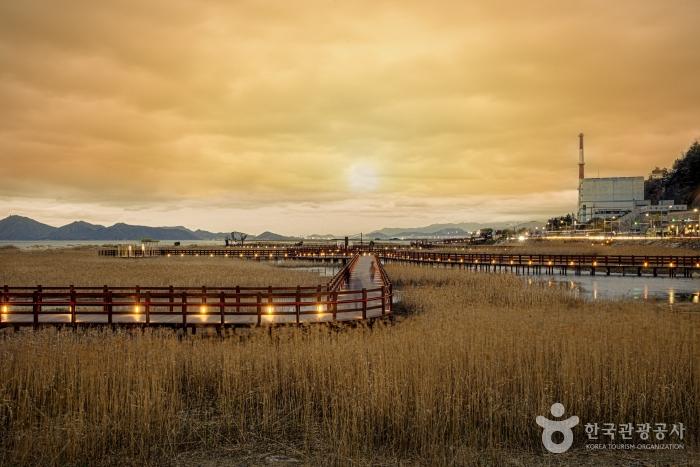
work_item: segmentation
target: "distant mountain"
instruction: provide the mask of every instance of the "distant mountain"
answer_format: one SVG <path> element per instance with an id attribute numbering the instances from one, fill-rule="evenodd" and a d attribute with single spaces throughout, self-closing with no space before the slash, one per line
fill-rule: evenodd
<path id="1" fill-rule="evenodd" d="M 271 232 L 266 231 L 261 234 L 257 236 L 253 239 L 256 241 L 289 241 L 297 239 L 294 237 L 285 236 Z"/>
<path id="2" fill-rule="evenodd" d="M 27 217 L 12 215 L 0 221 L 0 240 L 40 240 L 48 238 L 52 232 L 56 231 L 56 228 L 36 221 Z"/>
<path id="3" fill-rule="evenodd" d="M 146 238 L 157 240 L 215 240 L 225 238 L 227 234 L 210 232 L 201 230 L 193 231 L 181 226 L 171 227 L 151 227 L 118 223 L 109 227 L 78 221 L 59 227 L 50 226 L 22 216 L 12 215 L 0 221 L 0 240 L 38 241 L 43 240 L 99 240 L 103 241 L 116 240 L 138 240 Z"/>
<path id="4" fill-rule="evenodd" d="M 532 228 L 536 226 L 543 226 L 546 222 L 536 221 L 512 223 L 506 222 L 484 223 L 456 223 L 432 224 L 424 227 L 406 228 L 385 228 L 365 234 L 364 235 L 367 239 L 412 238 L 439 237 L 443 238 L 468 236 L 472 232 L 485 228 L 502 229 L 508 228 L 516 230 L 523 227 Z M 352 238 L 359 237 L 359 234 Z"/>
<path id="5" fill-rule="evenodd" d="M 151 227 L 118 223 L 108 227 L 82 221 L 78 221 L 59 227 L 54 227 L 23 216 L 12 215 L 0 221 L 0 240 L 38 241 L 43 240 L 91 240 L 102 241 L 151 239 L 156 240 L 224 240 L 229 233 L 216 233 L 198 229 L 194 231 L 182 226 L 164 227 Z M 533 229 L 537 226 L 544 226 L 544 222 L 533 221 L 529 222 L 513 223 L 500 222 L 487 224 L 475 223 L 456 223 L 434 224 L 423 227 L 407 228 L 386 228 L 364 234 L 363 237 L 368 241 L 377 239 L 386 240 L 393 238 L 411 239 L 440 237 L 444 238 L 469 236 L 471 232 L 484 228 L 502 229 L 507 228 L 516 230 L 523 227 Z M 249 235 L 246 241 L 297 241 L 299 237 L 287 236 L 267 231 L 257 236 Z M 342 235 L 336 236 L 328 234 L 322 235 L 314 235 L 306 236 L 307 239 L 320 240 L 341 239 Z M 353 239 L 359 239 L 360 233 L 349 237 Z"/>

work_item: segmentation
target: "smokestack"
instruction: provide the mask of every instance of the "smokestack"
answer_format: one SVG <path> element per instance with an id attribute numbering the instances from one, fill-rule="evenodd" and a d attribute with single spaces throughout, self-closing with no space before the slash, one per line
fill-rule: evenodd
<path id="1" fill-rule="evenodd" d="M 584 134 L 580 132 L 579 137 L 579 178 L 580 180 L 584 179 L 584 147 L 583 142 Z"/>

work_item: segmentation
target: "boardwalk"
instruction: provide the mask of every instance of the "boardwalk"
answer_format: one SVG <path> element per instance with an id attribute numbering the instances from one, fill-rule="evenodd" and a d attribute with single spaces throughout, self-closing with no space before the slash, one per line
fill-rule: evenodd
<path id="1" fill-rule="evenodd" d="M 314 287 L 272 287 L 262 288 L 236 287 L 220 288 L 144 287 L 4 287 L 0 296 L 0 326 L 15 326 L 69 325 L 73 326 L 96 325 L 118 325 L 186 327 L 213 326 L 220 327 L 246 325 L 297 324 L 317 322 L 344 321 L 379 318 L 391 314 L 392 287 L 386 274 L 375 256 L 356 255 L 327 284 Z"/>
<path id="2" fill-rule="evenodd" d="M 593 275 L 609 276 L 613 274 L 661 277 L 692 277 L 700 272 L 700 256 L 652 255 L 533 254 L 464 252 L 460 251 L 438 251 L 422 250 L 404 246 L 376 248 L 370 251 L 368 246 L 353 246 L 347 249 L 330 246 L 269 246 L 254 245 L 246 247 L 222 248 L 155 248 L 144 251 L 134 248 L 130 250 L 113 247 L 100 250 L 100 256 L 120 256 L 125 250 L 135 257 L 150 256 L 203 256 L 241 258 L 257 260 L 289 260 L 298 259 L 327 262 L 343 262 L 357 253 L 373 253 L 383 261 L 469 269 L 484 272 L 511 272 L 517 274 L 559 274 L 563 275 L 589 273 Z"/>

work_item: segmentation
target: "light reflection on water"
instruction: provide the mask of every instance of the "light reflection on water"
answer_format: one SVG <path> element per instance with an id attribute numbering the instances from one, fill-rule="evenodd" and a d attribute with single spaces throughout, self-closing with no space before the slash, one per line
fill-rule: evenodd
<path id="1" fill-rule="evenodd" d="M 577 276 L 573 278 L 567 278 L 559 276 L 541 276 L 537 278 L 527 278 L 527 284 L 543 283 L 550 287 L 560 287 L 569 290 L 574 296 L 586 299 L 596 300 L 601 299 L 622 299 L 662 301 L 672 304 L 682 302 L 700 304 L 700 280 L 696 279 L 678 278 L 673 279 L 645 277 L 611 277 L 599 278 L 588 276 Z"/>

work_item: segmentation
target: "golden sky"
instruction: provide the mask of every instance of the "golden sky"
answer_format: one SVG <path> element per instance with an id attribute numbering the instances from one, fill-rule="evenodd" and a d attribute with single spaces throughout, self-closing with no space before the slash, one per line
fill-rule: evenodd
<path id="1" fill-rule="evenodd" d="M 162 1 L 24 0 L 0 2 L 0 216 L 20 213 L 57 226 L 76 219 L 108 224 L 122 222 L 258 232 L 268 229 L 288 234 L 349 233 L 389 226 L 415 226 L 435 222 L 531 220 L 575 210 L 577 178 L 577 133 L 585 132 L 588 176 L 644 175 L 656 165 L 667 166 L 700 135 L 700 43 L 697 32 L 700 2 L 696 1 L 442 1 Z"/>

